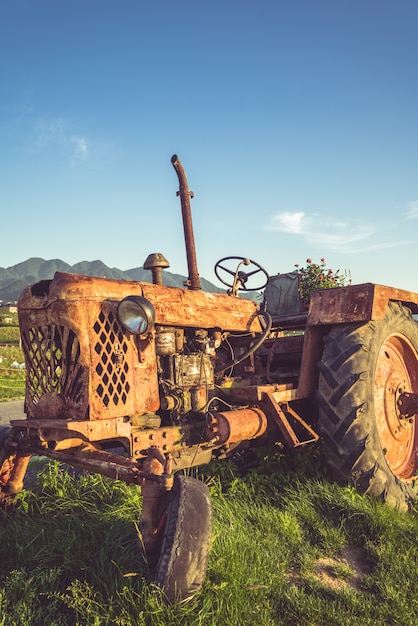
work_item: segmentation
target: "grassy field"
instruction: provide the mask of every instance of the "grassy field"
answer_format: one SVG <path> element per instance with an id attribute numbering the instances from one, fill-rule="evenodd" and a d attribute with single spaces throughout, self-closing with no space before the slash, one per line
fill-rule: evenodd
<path id="1" fill-rule="evenodd" d="M 232 462 L 219 462 L 201 468 L 200 478 L 210 484 L 214 513 L 213 543 L 205 585 L 192 602 L 167 607 L 160 591 L 152 583 L 152 577 L 140 549 L 141 538 L 138 526 L 141 504 L 140 489 L 98 476 L 81 473 L 46 460 L 31 460 L 26 487 L 13 504 L 0 510 L 0 626 L 123 626 L 138 625 L 267 626 L 280 625 L 303 626 L 415 626 L 418 622 L 418 507 L 408 516 L 329 481 L 324 467 L 321 444 L 297 451 L 261 453 L 258 468 L 241 477 Z M 25 372 L 12 365 L 23 362 L 17 327 L 5 326 L 0 327 L 0 401 L 23 398 Z"/>
<path id="2" fill-rule="evenodd" d="M 0 402 L 23 399 L 25 387 L 25 370 L 15 366 L 23 363 L 23 354 L 19 344 L 20 337 L 19 332 L 19 327 L 16 325 L 0 325 Z"/>
<path id="3" fill-rule="evenodd" d="M 62 466 L 51 462 L 32 462 L 28 478 L 31 489 L 20 494 L 15 504 L 0 512 L 0 626 L 63 625 L 221 625 L 363 626 L 370 625 L 416 626 L 418 611 L 418 510 L 407 516 L 329 481 L 323 471 L 321 445 L 303 451 L 260 455 L 260 467 L 241 478 L 230 461 L 204 467 L 201 479 L 210 482 L 214 512 L 213 543 L 205 585 L 192 602 L 168 607 L 153 583 L 146 563 L 141 555 L 138 522 L 141 500 L 138 488 L 95 476 L 65 471 Z"/>

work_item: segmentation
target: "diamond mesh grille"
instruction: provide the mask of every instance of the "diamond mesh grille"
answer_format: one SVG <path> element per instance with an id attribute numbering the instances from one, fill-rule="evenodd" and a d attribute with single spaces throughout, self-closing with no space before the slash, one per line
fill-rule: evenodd
<path id="1" fill-rule="evenodd" d="M 62 326 L 50 324 L 31 328 L 22 333 L 22 345 L 27 366 L 26 383 L 28 392 L 35 406 L 43 395 L 58 394 L 70 400 L 73 405 L 81 405 L 83 401 L 83 371 L 80 361 L 80 348 L 77 335 L 71 330 Z"/>
<path id="2" fill-rule="evenodd" d="M 126 404 L 130 388 L 128 380 L 129 365 L 125 357 L 128 351 L 129 345 L 118 321 L 111 311 L 107 313 L 101 312 L 93 327 L 93 329 L 96 334 L 96 342 L 94 346 L 94 350 L 98 356 L 98 361 L 95 367 L 95 372 L 98 376 L 98 380 L 95 386 L 96 390 L 104 405 L 107 407 L 112 404 L 116 406 L 120 404 Z"/>

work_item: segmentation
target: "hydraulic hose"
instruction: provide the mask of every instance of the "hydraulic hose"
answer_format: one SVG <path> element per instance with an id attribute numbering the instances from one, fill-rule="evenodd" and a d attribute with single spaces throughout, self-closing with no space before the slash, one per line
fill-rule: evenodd
<path id="1" fill-rule="evenodd" d="M 241 355 L 235 359 L 230 361 L 226 364 L 223 364 L 221 368 L 215 370 L 215 374 L 220 373 L 242 362 L 257 350 L 263 343 L 269 334 L 272 326 L 272 319 L 270 315 L 267 311 L 260 310 L 256 312 L 258 317 L 263 317 L 266 324 L 266 326 L 263 332 L 256 342 L 250 346 L 250 348 Z"/>

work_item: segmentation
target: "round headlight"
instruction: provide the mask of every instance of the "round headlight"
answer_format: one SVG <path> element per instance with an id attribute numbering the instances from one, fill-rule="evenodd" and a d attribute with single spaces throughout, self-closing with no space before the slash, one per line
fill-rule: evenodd
<path id="1" fill-rule="evenodd" d="M 118 308 L 118 318 L 122 325 L 130 332 L 134 334 L 141 335 L 145 334 L 153 329 L 155 321 L 155 310 L 151 302 L 142 296 L 128 296 L 119 303 Z"/>

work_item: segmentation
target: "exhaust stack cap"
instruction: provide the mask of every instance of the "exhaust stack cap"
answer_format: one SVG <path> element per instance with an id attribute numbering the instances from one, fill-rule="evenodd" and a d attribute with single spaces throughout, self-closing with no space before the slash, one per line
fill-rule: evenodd
<path id="1" fill-rule="evenodd" d="M 170 267 L 169 263 L 166 259 L 163 254 L 159 253 L 153 253 L 148 256 L 143 265 L 143 268 L 147 270 L 151 270 L 155 268 L 162 268 L 162 269 Z"/>
<path id="2" fill-rule="evenodd" d="M 163 285 L 162 276 L 162 269 L 170 267 L 169 263 L 162 253 L 153 253 L 148 256 L 143 265 L 144 270 L 151 270 L 152 276 L 153 284 L 159 285 Z"/>

